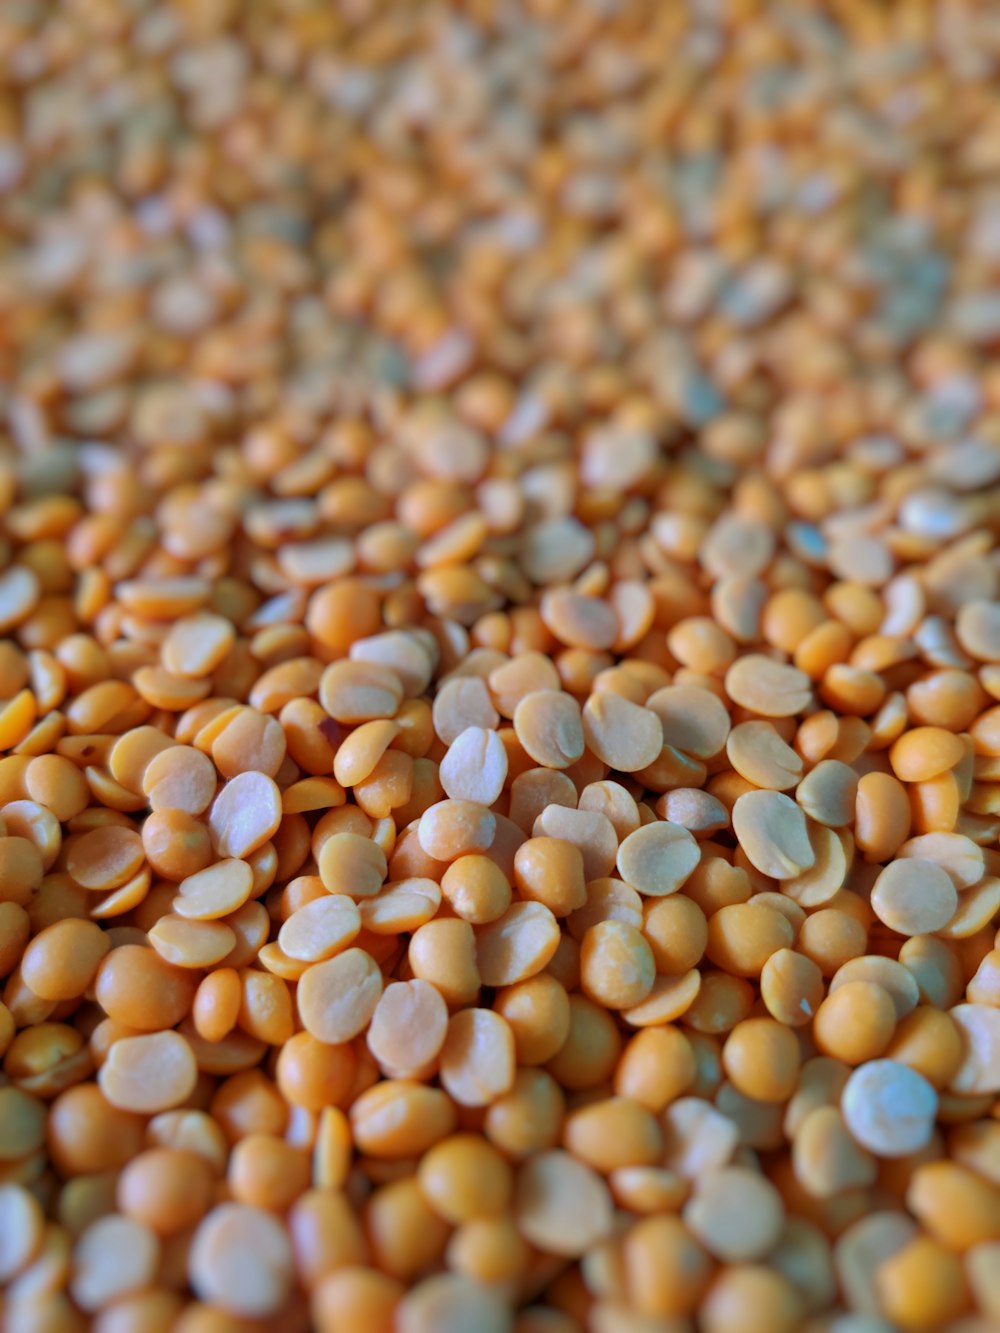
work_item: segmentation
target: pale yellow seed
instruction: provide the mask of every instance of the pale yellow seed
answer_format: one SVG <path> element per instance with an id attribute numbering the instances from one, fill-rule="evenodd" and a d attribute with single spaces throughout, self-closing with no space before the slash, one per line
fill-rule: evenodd
<path id="1" fill-rule="evenodd" d="M 805 909 L 816 908 L 830 902 L 845 884 L 849 866 L 850 838 L 822 824 L 808 825 L 808 835 L 815 859 L 813 865 L 799 874 L 782 881 L 782 893 Z"/>
<path id="2" fill-rule="evenodd" d="M 363 723 L 347 736 L 338 749 L 334 758 L 333 775 L 343 787 L 352 787 L 364 781 L 371 773 L 400 730 L 398 723 L 390 719 L 379 719 Z"/>
<path id="3" fill-rule="evenodd" d="M 450 746 L 439 767 L 439 778 L 447 797 L 490 806 L 497 800 L 504 787 L 508 766 L 507 752 L 498 734 L 480 727 L 470 727 L 461 733 Z"/>
<path id="4" fill-rule="evenodd" d="M 200 1224 L 192 1240 L 188 1263 L 191 1285 L 202 1300 L 232 1315 L 253 1319 L 263 1319 L 277 1314 L 288 1301 L 294 1279 L 293 1254 L 287 1231 L 280 1219 L 261 1209 L 227 1201 L 218 1205 Z"/>
<path id="5" fill-rule="evenodd" d="M 230 926 L 221 921 L 194 921 L 172 914 L 166 914 L 159 919 L 148 932 L 148 941 L 164 960 L 180 967 L 197 968 L 212 968 L 230 954 L 236 943 L 236 936 Z"/>
<path id="6" fill-rule="evenodd" d="M 488 1105 L 509 1091 L 513 1085 L 516 1071 L 514 1035 L 509 1025 L 499 1014 L 487 1009 L 467 1008 L 454 1013 L 449 1021 L 448 1030 L 440 1055 L 440 1077 L 443 1088 L 454 1101 L 462 1106 L 476 1107 Z"/>
<path id="7" fill-rule="evenodd" d="M 514 902 L 500 918 L 476 929 L 477 957 L 480 976 L 484 985 L 495 987 L 510 985 L 535 975 L 543 970 L 554 956 L 560 941 L 559 924 L 551 910 L 541 902 Z"/>
<path id="8" fill-rule="evenodd" d="M 515 732 L 522 747 L 536 763 L 550 769 L 566 769 L 583 756 L 585 741 L 581 712 L 578 704 L 570 695 L 547 690 L 531 692 L 522 698 L 515 707 L 513 720 Z"/>
<path id="9" fill-rule="evenodd" d="M 314 964 L 306 970 L 298 984 L 297 999 L 300 1017 L 306 1030 L 320 1041 L 335 1044 L 349 1041 L 366 1029 L 383 989 L 382 975 L 374 960 L 364 949 L 352 947 L 328 960 Z"/>
<path id="10" fill-rule="evenodd" d="M 161 647 L 161 660 L 167 670 L 178 676 L 198 678 L 210 675 L 222 663 L 235 641 L 235 630 L 231 621 L 204 611 L 191 616 L 183 617 L 174 623 Z"/>
<path id="11" fill-rule="evenodd" d="M 935 862 L 910 858 L 891 862 L 881 871 L 871 891 L 871 906 L 879 920 L 899 935 L 910 936 L 936 933 L 949 922 L 958 904 L 958 893 L 947 873 Z"/>
<path id="12" fill-rule="evenodd" d="M 387 872 L 387 864 L 385 854 L 376 842 L 357 833 L 340 832 L 332 835 L 323 845 L 318 858 L 318 870 L 323 883 L 330 893 L 347 895 L 354 898 L 372 897 L 380 891 Z"/>
<path id="13" fill-rule="evenodd" d="M 643 826 L 628 835 L 618 848 L 616 862 L 619 873 L 624 881 L 646 897 L 661 897 L 677 892 L 701 860 L 701 852 L 698 843 L 687 829 L 667 821 L 658 821 Z"/>
<path id="14" fill-rule="evenodd" d="M 193 747 L 175 745 L 156 754 L 145 767 L 141 780 L 141 789 L 148 798 L 151 810 L 174 809 L 199 816 L 209 807 L 216 792 L 218 779 L 214 765 L 209 757 Z"/>
<path id="15" fill-rule="evenodd" d="M 214 845 L 219 856 L 245 858 L 270 839 L 281 823 L 282 811 L 280 791 L 273 779 L 264 773 L 251 771 L 239 774 L 226 783 L 212 805 L 208 822 Z"/>
<path id="16" fill-rule="evenodd" d="M 396 935 L 414 931 L 434 917 L 442 902 L 442 888 L 437 882 L 428 878 L 414 877 L 385 886 L 374 898 L 362 898 L 359 905 L 361 922 L 364 929 L 378 935 Z"/>
<path id="17" fill-rule="evenodd" d="M 34 1195 L 17 1183 L 0 1183 L 0 1283 L 7 1284 L 30 1263 L 42 1244 L 45 1221 L 42 1209 Z"/>
<path id="18" fill-rule="evenodd" d="M 950 1010 L 951 1017 L 960 1029 L 964 1043 L 964 1059 L 949 1084 L 952 1091 L 964 1095 L 995 1094 L 1000 1091 L 1000 1009 L 982 1004 L 960 1004 Z"/>
<path id="19" fill-rule="evenodd" d="M 815 854 L 809 840 L 805 816 L 795 802 L 782 793 L 762 790 L 746 793 L 737 798 L 732 811 L 733 827 L 740 845 L 755 868 L 763 874 L 782 880 L 793 878 L 814 864 Z"/>
<path id="20" fill-rule="evenodd" d="M 517 1177 L 514 1206 L 516 1224 L 524 1238 L 544 1252 L 570 1258 L 578 1257 L 611 1234 L 613 1220 L 613 1203 L 607 1185 L 593 1169 L 563 1150 L 553 1150 L 537 1153 L 522 1166 Z"/>
<path id="21" fill-rule="evenodd" d="M 287 957 L 311 963 L 325 960 L 340 952 L 352 942 L 361 930 L 361 914 L 353 899 L 345 895 L 332 895 L 313 900 L 297 910 L 284 922 L 278 934 L 277 943 Z"/>
<path id="22" fill-rule="evenodd" d="M 760 654 L 749 654 L 736 660 L 725 675 L 725 689 L 730 698 L 740 706 L 765 717 L 781 717 L 792 716 L 805 710 L 812 701 L 812 687 L 809 678 L 803 671 Z"/>
<path id="23" fill-rule="evenodd" d="M 653 763 L 663 746 L 663 728 L 656 713 L 611 692 L 603 691 L 590 695 L 581 714 L 586 747 L 612 769 L 621 772 L 635 772 Z"/>
<path id="24" fill-rule="evenodd" d="M 153 1281 L 160 1259 L 160 1242 L 150 1229 L 131 1218 L 113 1213 L 96 1220 L 79 1235 L 73 1250 L 73 1274 L 69 1289 L 75 1303 L 87 1313 L 96 1313 L 129 1293 L 141 1290 Z"/>
<path id="25" fill-rule="evenodd" d="M 826 759 L 821 761 L 800 781 L 795 793 L 795 800 L 811 819 L 819 823 L 836 828 L 844 827 L 853 821 L 859 776 L 849 766 L 839 761 Z"/>
<path id="26" fill-rule="evenodd" d="M 647 700 L 646 706 L 660 718 L 664 743 L 696 758 L 707 759 L 719 753 L 725 746 L 731 725 L 729 714 L 724 703 L 709 690 L 687 685 L 672 685 L 655 691 Z"/>
<path id="27" fill-rule="evenodd" d="M 785 1216 L 781 1195 L 765 1177 L 750 1169 L 739 1166 L 727 1166 L 704 1175 L 696 1181 L 694 1194 L 683 1210 L 683 1221 L 714 1257 L 725 1263 L 740 1263 L 763 1258 L 773 1247 L 780 1236 Z"/>
<path id="28" fill-rule="evenodd" d="M 983 849 L 965 835 L 949 832 L 932 832 L 908 839 L 896 851 L 897 858 L 916 858 L 937 864 L 951 880 L 959 893 L 978 884 L 984 875 L 985 861 Z"/>
<path id="29" fill-rule="evenodd" d="M 234 912 L 249 899 L 253 886 L 253 870 L 247 862 L 228 858 L 181 880 L 171 909 L 181 917 L 200 921 L 215 920 Z"/>
<path id="30" fill-rule="evenodd" d="M 787 791 L 798 783 L 803 771 L 803 762 L 800 756 L 783 741 L 772 724 L 765 721 L 748 721 L 733 728 L 727 740 L 726 751 L 733 768 L 744 778 L 758 787 L 772 790 Z"/>
<path id="31" fill-rule="evenodd" d="M 938 1097 L 932 1085 L 920 1074 L 908 1066 L 890 1059 L 876 1059 L 862 1065 L 852 1072 L 843 1090 L 841 1105 L 846 1125 L 857 1142 L 879 1157 L 904 1157 L 924 1149 L 931 1139 L 938 1107 Z"/>
<path id="32" fill-rule="evenodd" d="M 107 1056 L 98 1073 L 98 1084 L 109 1102 L 123 1110 L 152 1115 L 180 1105 L 192 1094 L 197 1080 L 198 1069 L 191 1046 L 181 1035 L 173 1031 L 165 1031 L 152 1034 L 122 1038 L 111 1046 Z"/>
<path id="33" fill-rule="evenodd" d="M 319 700 L 327 714 L 339 722 L 352 725 L 379 718 L 390 718 L 395 715 L 403 698 L 403 686 L 398 676 L 387 667 L 375 663 L 340 660 L 327 667 L 320 681 Z"/>

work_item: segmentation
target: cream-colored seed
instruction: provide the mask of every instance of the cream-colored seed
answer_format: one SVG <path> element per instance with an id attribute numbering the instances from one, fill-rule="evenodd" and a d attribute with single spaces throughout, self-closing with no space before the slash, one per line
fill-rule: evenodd
<path id="1" fill-rule="evenodd" d="M 768 791 L 757 791 L 743 794 L 737 798 L 732 810 L 733 826 L 740 845 L 755 868 L 764 874 L 780 880 L 791 879 L 814 864 L 815 854 L 810 844 L 805 817 L 801 809 L 783 793 Z"/>
<path id="2" fill-rule="evenodd" d="M 293 1277 L 293 1253 L 287 1234 L 279 1219 L 261 1209 L 236 1203 L 222 1203 L 207 1216 L 194 1235 L 188 1259 L 188 1269 L 192 1287 L 201 1299 L 233 1315 L 249 1318 L 264 1318 L 277 1314 L 284 1305 L 290 1293 Z"/>
<path id="3" fill-rule="evenodd" d="M 287 957 L 309 963 L 320 962 L 343 950 L 355 939 L 361 929 L 361 915 L 356 904 L 350 897 L 341 894 L 315 899 L 293 912 L 283 924 L 278 934 L 277 943 Z"/>
<path id="4" fill-rule="evenodd" d="M 582 711 L 583 734 L 587 748 L 610 767 L 621 772 L 633 772 L 646 767 L 656 759 L 663 745 L 662 725 L 654 713 L 612 693 L 603 692 L 590 696 Z"/>
<path id="5" fill-rule="evenodd" d="M 855 1069 L 843 1090 L 842 1107 L 845 1122 L 853 1137 L 865 1148 L 880 1157 L 902 1157 L 923 1149 L 931 1139 L 939 1098 L 930 1083 L 914 1070 L 896 1061 L 884 1059 L 871 1061 Z"/>
<path id="6" fill-rule="evenodd" d="M 786 791 L 795 786 L 802 775 L 803 763 L 799 755 L 782 740 L 772 724 L 762 721 L 752 721 L 739 724 L 733 728 L 728 737 L 726 751 L 733 768 L 755 786 L 773 790 Z"/>
<path id="7" fill-rule="evenodd" d="M 617 854 L 617 868 L 623 879 L 642 894 L 649 897 L 662 897 L 676 892 L 699 863 L 701 854 L 697 842 L 687 829 L 664 821 L 647 824 L 628 835 L 619 846 Z"/>
<path id="8" fill-rule="evenodd" d="M 175 675 L 195 678 L 207 676 L 221 664 L 235 641 L 235 630 L 231 622 L 220 616 L 203 613 L 179 619 L 173 626 L 161 646 L 161 657 L 164 666 Z"/>
<path id="9" fill-rule="evenodd" d="M 0 1187 L 0 1282 L 8 1283 L 31 1262 L 41 1245 L 43 1236 L 44 1214 L 35 1196 L 16 1183 L 2 1183 Z"/>
<path id="10" fill-rule="evenodd" d="M 160 1257 L 160 1247 L 156 1237 L 148 1228 L 129 1218 L 114 1213 L 93 1222 L 78 1239 L 73 1252 L 74 1271 L 70 1284 L 70 1291 L 76 1304 L 91 1314 L 102 1309 L 131 1292 L 140 1290 L 153 1280 Z"/>
<path id="11" fill-rule="evenodd" d="M 190 1096 L 197 1080 L 197 1066 L 190 1044 L 179 1034 L 170 1030 L 152 1034 L 123 1038 L 112 1045 L 98 1075 L 99 1086 L 110 1103 L 124 1110 L 147 1114 L 155 1114 L 178 1106 Z"/>
<path id="12" fill-rule="evenodd" d="M 696 1182 L 694 1194 L 683 1210 L 683 1217 L 687 1226 L 713 1256 L 727 1263 L 737 1263 L 763 1258 L 776 1243 L 784 1223 L 784 1207 L 780 1194 L 765 1178 L 744 1167 L 726 1166 L 705 1175 Z"/>
<path id="13" fill-rule="evenodd" d="M 547 690 L 533 692 L 521 698 L 514 711 L 513 718 L 515 732 L 522 747 L 535 762 L 547 768 L 565 769 L 582 757 L 586 743 L 579 705 L 568 695 Z"/>
<path id="14" fill-rule="evenodd" d="M 442 1085 L 457 1104 L 471 1107 L 487 1105 L 510 1090 L 515 1076 L 515 1056 L 513 1035 L 507 1022 L 498 1014 L 486 1009 L 471 1008 L 461 1010 L 452 1016 L 440 1056 L 440 1076 Z"/>
<path id="15" fill-rule="evenodd" d="M 503 915 L 494 921 L 479 927 L 476 933 L 477 962 L 483 984 L 495 987 L 515 984 L 541 972 L 554 956 L 560 941 L 559 924 L 549 907 L 537 902 L 518 902 L 512 904 Z"/>
<path id="16" fill-rule="evenodd" d="M 739 706 L 766 717 L 788 717 L 804 711 L 812 701 L 812 691 L 808 675 L 797 669 L 756 653 L 739 658 L 729 669 L 725 678 L 725 688 L 730 698 Z"/>
<path id="17" fill-rule="evenodd" d="M 985 1004 L 959 1004 L 950 1010 L 951 1017 L 962 1033 L 964 1057 L 950 1084 L 952 1090 L 963 1095 L 994 1094 L 1000 1089 L 1000 1009 Z"/>
<path id="18" fill-rule="evenodd" d="M 607 1187 L 596 1172 L 564 1151 L 554 1150 L 537 1154 L 524 1164 L 518 1174 L 514 1208 L 518 1227 L 525 1239 L 547 1252 L 570 1257 L 577 1257 L 610 1234 L 613 1220 L 612 1199 Z"/>
<path id="19" fill-rule="evenodd" d="M 208 823 L 218 855 L 225 857 L 245 858 L 262 846 L 278 829 L 282 815 L 280 791 L 271 777 L 262 772 L 243 772 L 232 778 L 220 791 L 211 808 Z"/>
<path id="20" fill-rule="evenodd" d="M 872 888 L 871 905 L 879 920 L 899 935 L 908 936 L 931 934 L 948 924 L 958 904 L 958 893 L 946 872 L 933 862 L 916 859 L 894 861 L 884 868 Z"/>
<path id="21" fill-rule="evenodd" d="M 477 727 L 470 727 L 461 733 L 451 745 L 440 766 L 440 781 L 448 797 L 490 806 L 496 801 L 503 789 L 507 773 L 507 755 L 502 742 L 496 732 Z"/>
<path id="22" fill-rule="evenodd" d="M 219 862 L 181 881 L 172 906 L 174 912 L 181 917 L 194 920 L 215 920 L 233 913 L 249 899 L 253 885 L 253 870 L 246 861 L 228 859 Z"/>
<path id="23" fill-rule="evenodd" d="M 349 1041 L 366 1029 L 383 989 L 382 976 L 373 958 L 361 948 L 352 947 L 325 961 L 315 963 L 304 973 L 298 985 L 297 998 L 300 1017 L 306 1030 L 319 1040 L 333 1044 Z"/>

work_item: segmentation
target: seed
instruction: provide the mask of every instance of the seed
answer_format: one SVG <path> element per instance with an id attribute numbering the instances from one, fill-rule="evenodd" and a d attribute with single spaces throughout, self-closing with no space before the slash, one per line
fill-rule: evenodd
<path id="1" fill-rule="evenodd" d="M 730 698 L 740 706 L 765 717 L 788 717 L 804 711 L 813 700 L 809 678 L 804 672 L 759 654 L 750 654 L 736 660 L 726 673 L 725 688 Z"/>
<path id="2" fill-rule="evenodd" d="M 654 713 L 610 692 L 602 692 L 589 698 L 582 712 L 582 723 L 585 742 L 590 751 L 612 768 L 621 772 L 633 772 L 646 767 L 656 759 L 663 745 L 662 725 Z"/>
<path id="3" fill-rule="evenodd" d="M 293 1255 L 285 1230 L 277 1218 L 261 1209 L 237 1203 L 222 1203 L 210 1212 L 194 1234 L 189 1259 L 189 1269 L 192 1286 L 201 1298 L 236 1316 L 251 1318 L 267 1317 L 276 1314 L 287 1301 L 293 1278 Z"/>
<path id="4" fill-rule="evenodd" d="M 440 1057 L 440 1075 L 443 1086 L 455 1102 L 464 1106 L 486 1106 L 510 1090 L 513 1083 L 515 1070 L 513 1034 L 505 1020 L 490 1010 L 470 1008 L 461 1010 L 452 1016 Z"/>
<path id="5" fill-rule="evenodd" d="M 113 1044 L 99 1072 L 98 1080 L 101 1090 L 111 1104 L 121 1109 L 147 1114 L 155 1114 L 178 1105 L 189 1097 L 194 1088 L 198 1069 L 190 1045 L 181 1035 L 170 1030 L 152 1034 L 123 1038 Z"/>
<path id="6" fill-rule="evenodd" d="M 219 919 L 235 911 L 248 900 L 253 886 L 253 870 L 245 861 L 230 859 L 217 862 L 213 865 L 182 880 L 178 886 L 178 893 L 173 903 L 173 910 L 183 918 L 202 921 Z"/>
<path id="7" fill-rule="evenodd" d="M 893 862 L 882 870 L 872 889 L 871 906 L 880 920 L 898 934 L 906 936 L 932 934 L 946 925 L 953 915 L 958 902 L 958 895 L 948 875 L 935 862 L 911 859 Z"/>
<path id="8" fill-rule="evenodd" d="M 979 1004 L 959 1004 L 950 1011 L 952 1019 L 958 1026 L 964 1042 L 964 1058 L 950 1085 L 953 1091 L 966 1095 L 996 1092 L 1000 1074 L 997 1060 L 1000 1049 L 1000 1028 L 999 1011 L 990 1006 Z"/>
<path id="9" fill-rule="evenodd" d="M 476 727 L 470 727 L 461 733 L 451 745 L 440 766 L 440 779 L 446 795 L 452 798 L 490 806 L 498 799 L 506 779 L 508 763 L 506 751 L 497 733 Z"/>
<path id="10" fill-rule="evenodd" d="M 278 943 L 284 954 L 291 958 L 310 963 L 322 961 L 341 951 L 355 939 L 361 928 L 361 915 L 355 902 L 344 894 L 316 899 L 306 904 L 291 914 L 281 927 L 278 936 Z"/>
<path id="11" fill-rule="evenodd" d="M 582 757 L 586 743 L 580 708 L 570 696 L 546 689 L 525 694 L 517 704 L 513 714 L 514 729 L 518 740 L 526 752 L 537 763 L 551 769 L 566 769 Z"/>
<path id="12" fill-rule="evenodd" d="M 734 804 L 732 814 L 734 830 L 741 846 L 756 869 L 779 880 L 792 879 L 814 864 L 815 854 L 810 844 L 804 815 L 796 803 L 782 793 L 769 791 L 757 791 L 741 795 Z"/>
<path id="13" fill-rule="evenodd" d="M 660 717 L 664 743 L 699 758 L 710 758 L 724 749 L 731 726 L 730 717 L 723 702 L 708 690 L 695 687 L 674 685 L 658 690 L 649 696 L 646 706 Z"/>
<path id="14" fill-rule="evenodd" d="M 43 1236 L 44 1214 L 34 1195 L 18 1184 L 4 1183 L 0 1188 L 0 1280 L 7 1284 L 26 1268 L 41 1247 Z"/>
<path id="15" fill-rule="evenodd" d="M 554 1150 L 537 1154 L 522 1166 L 517 1175 L 515 1199 L 515 1216 L 519 1230 L 529 1242 L 548 1252 L 570 1257 L 579 1256 L 610 1233 L 612 1224 L 612 1200 L 606 1186 L 597 1173 L 564 1151 Z"/>
<path id="16" fill-rule="evenodd" d="M 939 1101 L 933 1087 L 917 1072 L 894 1060 L 879 1059 L 863 1065 L 852 1073 L 845 1086 L 842 1099 L 844 1120 L 853 1137 L 863 1146 L 880 1157 L 901 1157 L 921 1150 L 930 1140 Z"/>
<path id="17" fill-rule="evenodd" d="M 666 822 L 648 824 L 628 835 L 619 846 L 617 854 L 617 867 L 624 880 L 643 894 L 653 897 L 659 897 L 676 892 L 698 864 L 701 855 L 697 843 L 688 830 Z"/>
<path id="18" fill-rule="evenodd" d="M 738 1263 L 765 1256 L 776 1243 L 784 1222 L 784 1207 L 780 1194 L 765 1178 L 743 1167 L 725 1166 L 698 1179 L 692 1198 L 685 1207 L 682 1215 L 688 1228 L 713 1256 L 727 1263 Z"/>
<path id="19" fill-rule="evenodd" d="M 316 963 L 307 969 L 299 983 L 297 997 L 300 1016 L 307 1031 L 319 1040 L 333 1044 L 349 1041 L 366 1028 L 374 1012 L 383 988 L 381 973 L 372 957 L 362 949 L 353 947 L 328 960 Z"/>
<path id="20" fill-rule="evenodd" d="M 541 903 L 520 902 L 513 904 L 496 920 L 479 927 L 476 938 L 477 963 L 482 983 L 493 987 L 510 985 L 527 979 L 542 971 L 556 952 L 560 939 L 558 922 L 548 907 Z"/>
<path id="21" fill-rule="evenodd" d="M 216 797 L 209 814 L 209 826 L 216 851 L 223 857 L 245 858 L 260 847 L 276 832 L 281 821 L 281 802 L 279 789 L 267 774 L 258 772 L 242 772 L 228 781 Z"/>

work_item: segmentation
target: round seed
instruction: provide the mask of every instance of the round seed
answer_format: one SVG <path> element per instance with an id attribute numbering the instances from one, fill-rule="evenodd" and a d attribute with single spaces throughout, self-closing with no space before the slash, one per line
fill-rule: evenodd
<path id="1" fill-rule="evenodd" d="M 648 824 L 629 834 L 618 847 L 616 862 L 618 870 L 624 880 L 640 893 L 650 897 L 660 897 L 675 893 L 698 865 L 701 855 L 697 842 L 687 829 L 664 821 Z"/>
<path id="2" fill-rule="evenodd" d="M 382 976 L 375 961 L 362 948 L 350 948 L 334 957 L 309 967 L 300 980 L 297 993 L 299 1013 L 306 1030 L 318 1040 L 334 1044 L 351 1040 L 366 1028 L 374 1012 L 383 988 Z"/>
<path id="3" fill-rule="evenodd" d="M 905 936 L 932 934 L 946 925 L 953 915 L 958 902 L 958 894 L 946 872 L 933 862 L 914 859 L 893 862 L 884 868 L 877 878 L 871 893 L 871 906 L 878 918 L 897 934 Z"/>
<path id="4" fill-rule="evenodd" d="M 450 746 L 440 765 L 439 775 L 442 786 L 448 797 L 490 806 L 498 799 L 505 783 L 508 765 L 507 753 L 497 733 L 477 727 L 471 727 L 463 731 Z"/>
<path id="5" fill-rule="evenodd" d="M 757 791 L 743 794 L 735 802 L 732 813 L 733 827 L 740 844 L 753 866 L 763 874 L 782 880 L 793 878 L 814 864 L 815 854 L 810 844 L 803 812 L 790 798 L 779 792 Z"/>
<path id="6" fill-rule="evenodd" d="M 189 1043 L 177 1032 L 165 1031 L 154 1034 L 123 1038 L 112 1045 L 98 1075 L 99 1086 L 110 1103 L 120 1109 L 145 1114 L 155 1114 L 179 1105 L 191 1095 L 197 1079 L 197 1066 Z"/>
<path id="7" fill-rule="evenodd" d="M 209 826 L 216 852 L 223 857 L 245 858 L 262 846 L 279 828 L 282 813 L 280 793 L 272 778 L 261 772 L 242 772 L 228 781 L 215 799 L 209 815 Z"/>
<path id="8" fill-rule="evenodd" d="M 546 689 L 527 694 L 517 703 L 513 716 L 514 729 L 518 740 L 525 751 L 536 763 L 551 769 L 566 769 L 582 757 L 586 745 L 580 707 L 571 696 Z"/>
<path id="9" fill-rule="evenodd" d="M 172 904 L 173 911 L 180 917 L 200 921 L 217 920 L 235 911 L 250 898 L 254 879 L 252 867 L 244 861 L 230 859 L 219 862 L 182 880 L 178 886 L 178 892 Z"/>
<path id="10" fill-rule="evenodd" d="M 249 1318 L 266 1318 L 277 1314 L 285 1304 L 291 1291 L 293 1276 L 293 1253 L 287 1234 L 279 1219 L 264 1210 L 238 1203 L 222 1203 L 212 1210 L 195 1232 L 188 1261 L 190 1280 L 197 1294 L 204 1300 L 234 1315 Z"/>
<path id="11" fill-rule="evenodd" d="M 853 1137 L 865 1148 L 880 1157 L 901 1157 L 920 1151 L 930 1141 L 938 1106 L 938 1096 L 929 1082 L 913 1069 L 894 1060 L 880 1059 L 865 1063 L 853 1072 L 845 1085 L 841 1104 L 845 1122 Z"/>

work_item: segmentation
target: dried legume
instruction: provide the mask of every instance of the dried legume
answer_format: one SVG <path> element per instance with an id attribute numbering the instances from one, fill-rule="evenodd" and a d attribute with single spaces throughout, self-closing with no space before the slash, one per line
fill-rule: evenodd
<path id="1" fill-rule="evenodd" d="M 0 311 L 3 339 L 0 523 L 0 1301 L 6 1328 L 71 1333 L 308 1333 L 871 1333 L 888 1328 L 974 1333 L 1000 1318 L 997 1096 L 1000 1092 L 1000 467 L 996 31 L 989 5 L 838 6 L 479 4 L 40 5 L 24 0 L 0 24 L 7 77 L 0 126 Z"/>

